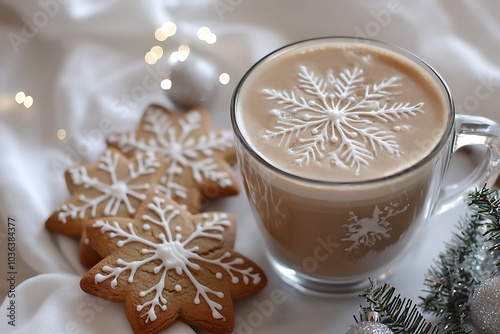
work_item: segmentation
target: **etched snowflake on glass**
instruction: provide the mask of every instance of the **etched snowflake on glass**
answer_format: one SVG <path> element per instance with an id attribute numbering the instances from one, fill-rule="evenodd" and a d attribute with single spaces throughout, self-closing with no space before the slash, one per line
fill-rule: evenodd
<path id="1" fill-rule="evenodd" d="M 350 246 L 346 248 L 346 251 L 351 252 L 358 249 L 362 246 L 370 248 L 374 246 L 378 240 L 382 240 L 390 237 L 391 225 L 389 218 L 396 216 L 408 209 L 408 204 L 399 209 L 396 204 L 384 207 L 382 210 L 376 204 L 371 217 L 360 218 L 352 211 L 349 212 L 350 218 L 348 219 L 349 224 L 344 225 L 348 230 L 347 237 L 342 239 L 342 241 L 351 242 Z"/>
<path id="2" fill-rule="evenodd" d="M 331 164 L 354 169 L 358 175 L 362 166 L 369 166 L 369 161 L 374 159 L 380 151 L 384 151 L 397 158 L 400 154 L 400 148 L 393 133 L 376 125 L 382 123 L 393 123 L 399 120 L 411 117 L 422 111 L 424 103 L 411 104 L 410 102 L 387 102 L 399 93 L 395 89 L 400 86 L 400 78 L 396 76 L 371 84 L 366 84 L 363 70 L 357 67 L 342 70 L 338 75 L 330 69 L 323 78 L 304 66 L 300 66 L 297 89 L 291 91 L 272 89 L 265 89 L 261 92 L 266 95 L 268 100 L 276 101 L 277 107 L 271 111 L 277 117 L 273 128 L 265 131 L 264 138 L 278 140 L 278 145 L 286 147 L 294 159 L 294 163 L 301 166 L 307 166 L 313 161 L 321 162 L 327 159 Z"/>

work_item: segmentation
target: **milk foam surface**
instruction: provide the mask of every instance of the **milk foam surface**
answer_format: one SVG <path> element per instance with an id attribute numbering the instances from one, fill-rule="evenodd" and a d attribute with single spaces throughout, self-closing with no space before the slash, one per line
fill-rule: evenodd
<path id="1" fill-rule="evenodd" d="M 254 69 L 241 86 L 236 103 L 236 120 L 245 140 L 263 159 L 280 170 L 308 179 L 340 182 L 370 180 L 392 175 L 413 165 L 428 155 L 442 138 L 446 128 L 449 113 L 445 95 L 431 76 L 411 61 L 391 51 L 370 45 L 350 42 L 325 42 L 296 48 L 285 53 L 274 56 Z"/>

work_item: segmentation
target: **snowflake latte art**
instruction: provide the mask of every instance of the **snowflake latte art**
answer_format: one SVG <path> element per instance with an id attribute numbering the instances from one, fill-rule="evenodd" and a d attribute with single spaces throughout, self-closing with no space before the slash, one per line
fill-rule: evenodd
<path id="1" fill-rule="evenodd" d="M 239 97 L 237 119 L 245 138 L 266 161 L 280 169 L 299 176 L 326 181 L 355 181 L 372 179 L 394 174 L 408 167 L 429 153 L 436 145 L 427 141 L 433 138 L 437 141 L 441 138 L 446 125 L 445 102 L 432 81 L 427 74 L 404 58 L 370 46 L 347 44 L 333 45 L 323 44 L 290 52 L 262 65 L 258 73 L 247 79 Z"/>
<path id="2" fill-rule="evenodd" d="M 435 73 L 419 60 L 403 51 L 374 42 L 343 38 L 324 38 L 293 44 L 269 55 L 252 68 L 242 80 L 234 96 L 232 115 L 237 141 L 238 160 L 249 202 L 265 236 L 271 261 L 282 278 L 307 289 L 329 290 L 332 284 L 354 288 L 356 284 L 386 272 L 409 246 L 430 214 L 437 195 L 437 190 L 451 152 L 453 113 L 446 88 Z"/>

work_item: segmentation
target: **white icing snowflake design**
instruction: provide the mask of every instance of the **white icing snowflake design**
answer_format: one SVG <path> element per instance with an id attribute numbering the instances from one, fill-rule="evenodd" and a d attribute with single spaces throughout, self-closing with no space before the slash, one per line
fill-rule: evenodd
<path id="1" fill-rule="evenodd" d="M 345 251 L 351 252 L 357 249 L 362 245 L 369 248 L 375 245 L 377 240 L 381 240 L 385 238 L 389 238 L 391 229 L 388 219 L 397 215 L 407 210 L 409 206 L 407 205 L 398 210 L 396 205 L 387 206 L 381 211 L 377 204 L 374 209 L 371 217 L 359 218 L 354 212 L 350 211 L 349 213 L 350 217 L 348 221 L 352 223 L 343 226 L 348 227 L 348 236 L 340 240 L 344 241 L 353 242 Z"/>
<path id="2" fill-rule="evenodd" d="M 125 247 L 129 244 L 139 243 L 143 246 L 141 252 L 144 258 L 129 262 L 118 258 L 114 266 L 106 265 L 101 268 L 102 273 L 94 276 L 96 285 L 109 279 L 112 288 L 116 288 L 119 283 L 118 279 L 123 275 L 127 278 L 126 282 L 133 284 L 137 272 L 143 270 L 157 276 L 155 285 L 139 292 L 143 303 L 136 306 L 137 311 L 141 312 L 140 317 L 145 317 L 145 322 L 154 321 L 158 318 L 157 312 L 167 310 L 169 301 L 165 297 L 168 280 L 167 273 L 172 270 L 178 275 L 186 277 L 195 289 L 196 293 L 192 302 L 197 305 L 204 302 L 209 306 L 212 316 L 216 319 L 225 319 L 221 313 L 222 306 L 216 298 L 224 298 L 224 293 L 213 289 L 199 281 L 198 273 L 203 270 L 199 263 L 204 263 L 217 266 L 221 270 L 213 274 L 217 280 L 228 278 L 232 284 L 236 284 L 242 280 L 245 285 L 251 284 L 256 285 L 261 282 L 261 276 L 250 266 L 241 268 L 245 261 L 242 257 L 231 251 L 226 251 L 210 257 L 210 253 L 191 243 L 201 238 L 208 238 L 219 242 L 223 241 L 223 231 L 232 224 L 225 213 L 205 213 L 192 217 L 201 217 L 196 224 L 194 231 L 187 236 L 181 235 L 182 229 L 178 221 L 181 211 L 164 198 L 160 197 L 154 197 L 148 204 L 149 213 L 139 214 L 142 223 L 141 227 L 130 222 L 124 226 L 115 221 L 105 220 L 99 220 L 92 226 L 99 229 L 104 234 L 109 233 L 110 239 L 116 239 L 115 243 L 120 248 Z M 176 284 L 174 288 L 175 292 L 179 292 L 187 287 Z M 144 268 L 152 263 L 154 267 Z M 176 302 L 174 297 L 170 302 Z"/>
<path id="3" fill-rule="evenodd" d="M 86 166 L 80 166 L 69 169 L 70 176 L 73 184 L 84 188 L 97 190 L 98 194 L 92 197 L 88 197 L 81 193 L 77 203 L 68 202 L 62 205 L 59 211 L 58 216 L 59 221 L 63 223 L 67 222 L 68 217 L 84 219 L 88 211 L 91 218 L 97 217 L 97 209 L 100 204 L 107 201 L 102 213 L 106 216 L 116 215 L 121 205 L 124 204 L 129 215 L 135 214 L 135 208 L 131 205 L 130 198 L 135 198 L 141 201 L 145 200 L 150 187 L 149 183 L 134 183 L 138 178 L 156 173 L 161 164 L 156 158 L 154 154 L 150 152 L 136 154 L 136 158 L 135 162 L 129 162 L 128 167 L 129 173 L 125 178 L 119 179 L 117 169 L 121 155 L 119 153 L 108 150 L 101 156 L 96 169 L 106 172 L 110 176 L 111 182 L 102 180 L 98 177 L 89 174 Z"/>
<path id="4" fill-rule="evenodd" d="M 316 161 L 328 160 L 331 164 L 354 169 L 358 175 L 362 166 L 369 166 L 369 160 L 373 160 L 378 154 L 379 149 L 396 157 L 401 154 L 399 146 L 391 132 L 376 126 L 376 122 L 383 123 L 390 123 L 415 116 L 417 112 L 423 112 L 423 102 L 412 105 L 408 102 L 389 102 L 397 93 L 394 89 L 400 86 L 398 77 L 392 77 L 378 83 L 364 84 L 363 70 L 357 67 L 342 70 L 338 75 L 332 70 L 327 71 L 325 77 L 319 76 L 305 66 L 301 66 L 298 75 L 297 90 L 291 92 L 273 89 L 265 89 L 261 92 L 266 95 L 268 100 L 276 101 L 278 108 L 271 110 L 276 117 L 276 125 L 270 130 L 266 130 L 264 138 L 277 139 L 280 146 L 284 145 L 289 151 L 297 165 L 309 165 L 311 160 Z M 393 131 L 399 131 L 405 127 L 395 126 Z M 334 144 L 334 149 L 328 149 L 326 143 Z"/>
<path id="5" fill-rule="evenodd" d="M 185 116 L 177 121 L 181 131 L 177 130 L 169 114 L 161 108 L 152 106 L 145 112 L 142 123 L 142 130 L 151 135 L 148 139 L 138 137 L 135 132 L 120 134 L 110 137 L 110 141 L 116 143 L 122 151 L 127 152 L 133 150 L 157 152 L 170 159 L 170 166 L 156 189 L 171 198 L 176 196 L 185 200 L 188 196 L 186 187 L 178 182 L 178 177 L 185 173 L 185 169 L 189 170 L 194 181 L 199 184 L 208 181 L 216 182 L 220 187 L 224 188 L 233 185 L 231 177 L 225 170 L 221 170 L 218 164 L 213 157 L 216 151 L 222 152 L 234 146 L 233 137 L 231 131 L 206 131 L 204 135 L 194 134 L 202 128 L 202 116 L 200 112 L 195 110 L 187 112 Z"/>

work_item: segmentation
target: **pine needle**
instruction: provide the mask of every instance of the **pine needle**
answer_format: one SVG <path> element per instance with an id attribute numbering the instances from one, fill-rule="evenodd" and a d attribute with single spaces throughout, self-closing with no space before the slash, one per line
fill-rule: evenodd
<path id="1" fill-rule="evenodd" d="M 422 302 L 420 305 L 425 312 L 433 314 L 439 318 L 441 323 L 449 334 L 472 334 L 470 327 L 470 300 L 475 289 L 483 282 L 494 275 L 499 264 L 500 254 L 500 201 L 496 190 L 489 190 L 484 186 L 469 194 L 469 205 L 471 212 L 458 225 L 458 232 L 454 233 L 451 240 L 429 269 L 425 281 L 427 296 L 421 298 Z"/>
<path id="2" fill-rule="evenodd" d="M 403 298 L 399 295 L 395 295 L 395 288 L 388 284 L 382 286 L 377 288 L 372 281 L 372 287 L 366 290 L 363 296 L 370 303 L 372 308 L 380 314 L 381 322 L 390 328 L 394 334 L 439 334 L 439 328 L 426 321 L 423 316 L 418 310 L 416 305 L 409 299 Z"/>

